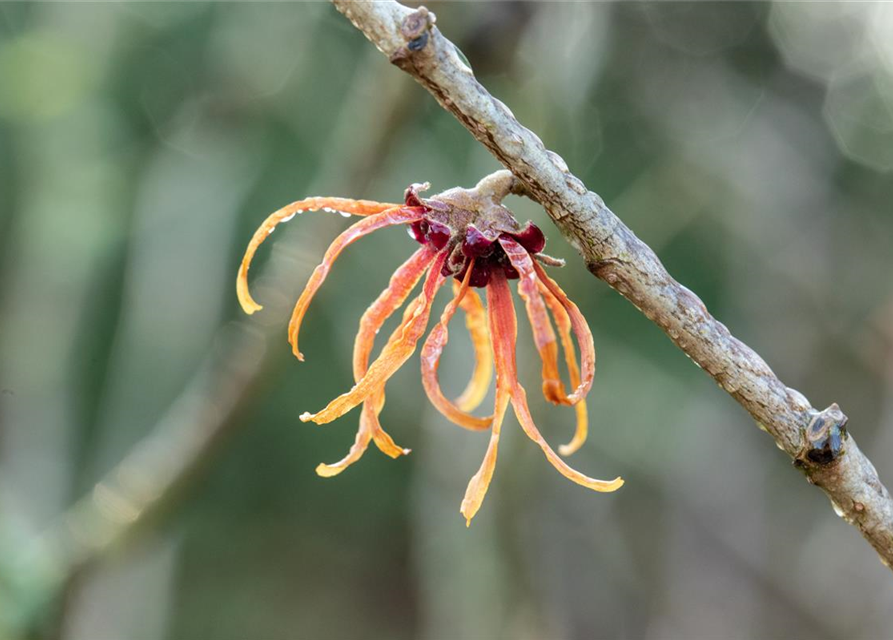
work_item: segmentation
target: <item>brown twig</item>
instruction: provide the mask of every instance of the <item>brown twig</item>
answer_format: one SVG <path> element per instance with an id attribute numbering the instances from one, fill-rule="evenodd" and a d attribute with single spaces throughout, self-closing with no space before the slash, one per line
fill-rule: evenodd
<path id="1" fill-rule="evenodd" d="M 733 336 L 725 326 L 711 315 L 698 297 L 671 277 L 652 250 L 613 214 L 598 195 L 588 190 L 558 155 L 548 150 L 535 134 L 521 125 L 503 103 L 493 97 L 477 80 L 452 43 L 434 25 L 434 15 L 423 7 L 414 10 L 393 1 L 331 1 L 393 63 L 418 81 L 521 181 L 524 193 L 541 204 L 569 242 L 581 253 L 589 270 L 630 301 L 669 336 L 672 341 L 752 415 L 760 427 L 769 433 L 811 482 L 827 493 L 837 513 L 860 530 L 888 566 L 893 565 L 893 501 L 873 466 L 846 431 L 846 417 L 835 403 L 823 411 L 816 410 L 801 393 L 785 386 L 757 353 Z"/>

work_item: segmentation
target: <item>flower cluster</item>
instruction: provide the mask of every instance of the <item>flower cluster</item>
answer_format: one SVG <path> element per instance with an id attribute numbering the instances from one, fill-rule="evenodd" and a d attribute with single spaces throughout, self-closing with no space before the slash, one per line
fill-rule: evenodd
<path id="1" fill-rule="evenodd" d="M 595 368 L 595 354 L 591 332 L 578 308 L 543 269 L 561 262 L 542 253 L 546 240 L 539 227 L 529 222 L 522 226 L 501 203 L 501 197 L 482 181 L 475 189 L 454 188 L 426 200 L 419 195 L 428 185 L 413 185 L 406 190 L 404 205 L 338 198 L 309 198 L 291 204 L 270 215 L 254 234 L 240 266 L 236 290 L 242 307 L 249 315 L 261 309 L 248 292 L 247 272 L 256 250 L 277 225 L 306 210 L 334 210 L 364 218 L 339 235 L 328 248 L 296 304 L 288 328 L 289 341 L 297 358 L 303 360 L 298 344 L 300 326 L 309 305 L 341 251 L 352 242 L 376 230 L 402 224 L 421 246 L 393 274 L 387 287 L 363 314 L 355 340 L 353 359 L 354 386 L 317 413 L 304 413 L 300 419 L 324 425 L 362 404 L 358 434 L 346 457 L 334 464 L 319 464 L 316 473 L 327 478 L 338 474 L 361 457 L 371 441 L 384 453 L 395 458 L 410 451 L 396 445 L 378 420 L 385 401 L 384 387 L 388 379 L 409 359 L 427 328 L 435 295 L 448 279 L 453 279 L 453 296 L 424 342 L 421 351 L 422 384 L 433 405 L 453 423 L 470 430 L 491 432 L 481 469 L 471 479 L 460 509 L 468 524 L 479 509 L 494 472 L 502 423 L 509 403 L 526 435 L 540 446 L 549 462 L 564 476 L 581 485 L 600 492 L 614 491 L 624 483 L 619 477 L 611 481 L 595 480 L 569 467 L 546 442 L 531 418 L 525 390 L 518 379 L 515 350 L 517 323 L 508 280 L 518 280 L 518 292 L 524 302 L 542 362 L 543 392 L 547 401 L 576 408 L 576 431 L 570 443 L 558 448 L 561 455 L 570 455 L 584 443 L 588 431 L 585 398 L 591 387 Z M 474 369 L 468 386 L 456 401 L 448 399 L 439 387 L 438 374 L 439 359 L 448 340 L 448 324 L 457 310 L 463 310 L 475 353 Z M 423 277 L 422 291 L 405 307 L 401 323 L 390 336 L 379 356 L 369 364 L 375 336 L 388 318 L 400 308 Z M 479 417 L 471 413 L 484 400 L 490 385 L 495 362 L 496 376 L 495 406 L 491 416 Z M 550 317 L 555 321 L 570 380 L 570 392 L 559 375 L 558 342 Z M 486 311 L 476 288 L 486 289 Z M 572 333 L 580 348 L 580 361 L 578 366 Z"/>

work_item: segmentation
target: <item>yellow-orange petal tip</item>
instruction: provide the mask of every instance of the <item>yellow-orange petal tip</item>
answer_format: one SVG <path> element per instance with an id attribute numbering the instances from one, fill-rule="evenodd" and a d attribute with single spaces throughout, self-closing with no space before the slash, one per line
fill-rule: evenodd
<path id="1" fill-rule="evenodd" d="M 580 447 L 570 444 L 565 445 L 559 445 L 558 450 L 559 454 L 566 457 L 571 455 L 577 451 Z"/>
<path id="2" fill-rule="evenodd" d="M 315 470 L 318 476 L 326 478 L 333 477 L 341 473 L 344 469 L 344 467 L 336 467 L 320 463 Z"/>
<path id="3" fill-rule="evenodd" d="M 248 292 L 247 287 L 238 286 L 237 288 L 238 300 L 242 309 L 246 314 L 251 315 L 256 312 L 261 310 L 263 307 L 252 298 Z"/>

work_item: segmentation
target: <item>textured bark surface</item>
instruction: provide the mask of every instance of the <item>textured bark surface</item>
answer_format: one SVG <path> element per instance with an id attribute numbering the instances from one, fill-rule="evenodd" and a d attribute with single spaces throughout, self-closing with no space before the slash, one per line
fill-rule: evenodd
<path id="1" fill-rule="evenodd" d="M 394 2 L 331 1 L 391 62 L 416 79 L 482 143 L 520 182 L 524 193 L 542 205 L 568 241 L 580 252 L 589 270 L 630 301 L 669 336 L 671 340 L 754 417 L 760 427 L 769 433 L 810 481 L 827 493 L 837 514 L 859 529 L 889 567 L 893 564 L 893 501 L 873 466 L 846 431 L 846 417 L 836 404 L 818 412 L 801 393 L 785 386 L 756 352 L 730 334 L 725 326 L 710 315 L 700 298 L 671 277 L 652 250 L 613 214 L 599 197 L 570 172 L 561 157 L 546 149 L 542 141 L 515 119 L 511 111 L 479 84 L 454 45 L 434 27 L 434 15 L 421 6 L 417 11 Z"/>

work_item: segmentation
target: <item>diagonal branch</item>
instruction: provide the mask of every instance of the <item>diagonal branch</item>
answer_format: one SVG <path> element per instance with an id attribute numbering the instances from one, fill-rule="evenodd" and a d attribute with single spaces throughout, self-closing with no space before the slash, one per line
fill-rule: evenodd
<path id="1" fill-rule="evenodd" d="M 434 15 L 423 7 L 413 10 L 394 1 L 332 0 L 333 4 L 396 65 L 416 79 L 482 143 L 520 182 L 513 191 L 524 193 L 541 204 L 569 242 L 579 250 L 589 270 L 630 301 L 669 336 L 672 341 L 752 415 L 757 422 L 794 461 L 794 465 L 829 496 L 836 512 L 861 531 L 887 566 L 893 565 L 893 501 L 873 466 L 846 431 L 847 418 L 835 403 L 823 411 L 816 410 L 801 393 L 784 385 L 756 352 L 734 337 L 724 325 L 709 314 L 701 299 L 671 277 L 652 250 L 615 216 L 598 195 L 590 191 L 534 133 L 522 126 L 504 104 L 492 96 L 477 80 L 452 43 L 434 25 Z"/>

